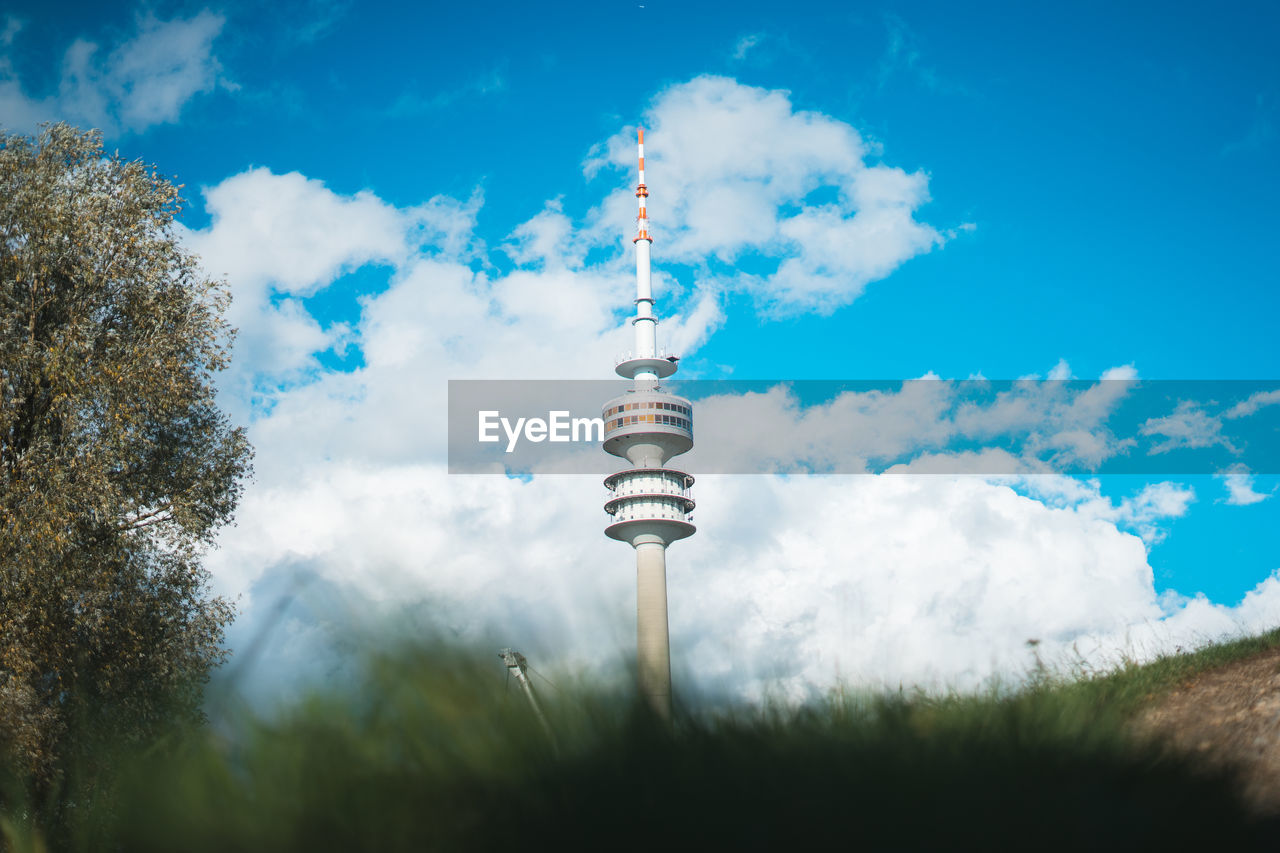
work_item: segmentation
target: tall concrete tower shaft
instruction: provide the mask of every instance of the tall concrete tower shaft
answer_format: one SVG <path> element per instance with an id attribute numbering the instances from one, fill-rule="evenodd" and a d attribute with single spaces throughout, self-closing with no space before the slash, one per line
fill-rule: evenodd
<path id="1" fill-rule="evenodd" d="M 640 693 L 660 717 L 671 716 L 671 687 L 665 551 L 672 542 L 691 536 L 696 529 L 691 522 L 693 476 L 666 466 L 667 461 L 693 448 L 691 402 L 664 390 L 659 381 L 676 373 L 678 356 L 665 354 L 657 348 L 650 265 L 651 236 L 649 232 L 644 160 L 644 135 L 640 129 L 638 144 L 639 165 L 637 234 L 633 241 L 636 249 L 636 315 L 632 320 L 635 338 L 634 351 L 620 358 L 615 369 L 620 376 L 632 380 L 632 388 L 604 405 L 604 450 L 629 461 L 632 466 L 607 477 L 604 484 L 611 494 L 604 507 L 610 518 L 605 534 L 635 547 L 637 567 L 637 674 Z"/>

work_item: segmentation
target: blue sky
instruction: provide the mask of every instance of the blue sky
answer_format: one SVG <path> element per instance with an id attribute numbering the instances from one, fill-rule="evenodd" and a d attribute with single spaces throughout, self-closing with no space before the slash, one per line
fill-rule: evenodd
<path id="1" fill-rule="evenodd" d="M 550 657 L 583 662 L 600 626 L 577 624 L 564 636 L 509 614 L 463 564 L 417 565 L 433 536 L 375 556 L 333 532 L 285 535 L 351 495 L 405 492 L 401 506 L 442 513 L 547 500 L 598 502 L 593 486 L 513 485 L 580 490 L 553 498 L 433 486 L 440 455 L 425 409 L 402 403 L 408 393 L 438 399 L 443 378 L 604 377 L 630 298 L 625 236 L 630 130 L 647 123 L 660 314 L 678 319 L 661 331 L 684 348 L 687 377 L 775 379 L 1012 378 L 1061 371 L 1088 380 L 1125 366 L 1147 379 L 1272 379 L 1278 375 L 1275 198 L 1280 187 L 1280 12 L 1271 4 L 675 3 L 586 4 L 6 4 L 0 26 L 0 123 L 20 132 L 53 118 L 104 128 L 108 147 L 154 162 L 186 184 L 185 240 L 234 291 L 242 346 L 223 390 L 227 406 L 252 425 L 261 469 L 237 528 L 213 563 L 221 590 L 244 596 L 244 625 L 283 572 L 305 570 L 372 603 L 445 601 L 459 626 L 523 625 Z M 1152 587 L 1116 625 L 1185 618 L 1203 636 L 1246 618 L 1232 608 L 1280 567 L 1274 475 L 1242 480 L 1234 503 L 1225 480 L 1205 475 L 1152 483 L 1117 477 L 1022 508 L 1053 528 L 1062 504 L 1139 542 Z M 863 591 L 835 569 L 823 580 L 792 572 L 796 614 L 764 612 L 754 641 L 777 650 L 831 642 L 853 604 L 830 616 L 804 587 Z M 557 553 L 565 534 L 545 531 L 533 548 L 549 566 L 599 556 L 617 562 L 619 578 L 581 594 L 625 604 L 627 555 L 601 542 Z M 889 197 L 875 264 L 836 231 L 863 214 L 868 175 Z M 977 672 L 1006 653 L 975 643 L 971 657 L 940 671 L 902 666 L 925 679 Z M 843 550 L 795 521 L 771 539 L 776 548 L 799 537 L 827 556 Z M 701 566 L 725 540 L 706 516 L 688 562 Z M 1166 592 L 1216 603 L 1220 620 L 1195 622 Z M 1125 632 L 1063 617 L 1060 642 Z M 975 590 L 1017 571 L 973 556 Z M 806 686 L 821 681 L 780 652 L 769 669 Z M 909 582 L 927 586 L 946 559 L 923 554 Z M 348 443 L 308 431 L 309 422 L 350 424 Z M 689 661 L 714 660 L 709 639 L 688 634 Z M 890 628 L 840 641 L 893 643 Z M 578 606 L 574 591 L 560 591 L 547 609 Z M 738 506 L 735 486 L 703 494 Z M 945 625 L 981 623 L 982 607 Z M 758 202 L 767 220 L 734 217 Z M 1006 499 L 958 485 L 973 501 Z M 954 506 L 947 497 L 915 497 L 920 505 Z M 785 275 L 784 262 L 826 257 Z M 773 178 L 751 171 L 757 149 Z M 581 537 L 602 539 L 590 514 Z M 490 308 L 467 307 L 481 291 Z"/>

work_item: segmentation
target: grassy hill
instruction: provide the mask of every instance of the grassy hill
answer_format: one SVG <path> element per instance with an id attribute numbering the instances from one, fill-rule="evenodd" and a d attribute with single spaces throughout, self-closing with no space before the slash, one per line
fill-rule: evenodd
<path id="1" fill-rule="evenodd" d="M 1127 850 L 1155 848 L 1280 849 L 1280 826 L 1247 810 L 1227 769 L 1208 769 L 1155 741 L 1133 735 L 1132 716 L 1164 692 L 1200 672 L 1280 646 L 1280 631 L 1085 679 L 1065 680 L 1039 672 L 1023 690 L 949 696 L 834 694 L 823 704 L 797 709 L 746 709 L 713 715 L 686 713 L 667 728 L 622 698 L 585 689 L 544 697 L 559 747 L 554 749 L 519 697 L 495 689 L 496 660 L 437 648 L 402 649 L 373 660 L 363 683 L 316 694 L 271 722 L 243 713 L 219 731 L 190 731 L 141 755 L 123 748 L 101 758 L 116 768 L 114 786 L 88 791 L 69 778 L 63 816 L 57 821 L 25 813 L 13 796 L 1 827 L 11 850 L 38 850 L 50 838 L 54 847 L 90 850 L 304 850 L 733 849 L 974 849 Z"/>

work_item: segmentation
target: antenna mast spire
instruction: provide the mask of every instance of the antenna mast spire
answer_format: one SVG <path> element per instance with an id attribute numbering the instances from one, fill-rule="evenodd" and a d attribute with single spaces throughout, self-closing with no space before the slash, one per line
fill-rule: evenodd
<path id="1" fill-rule="evenodd" d="M 656 318 L 653 313 L 653 302 L 650 263 L 650 250 L 652 242 L 647 219 L 647 202 L 648 192 L 645 182 L 644 149 L 644 132 L 642 128 L 638 132 L 638 185 L 635 193 L 638 201 L 637 234 L 633 241 L 636 248 L 637 292 L 636 300 L 637 312 L 633 322 L 635 334 L 635 358 L 640 359 L 654 359 L 658 357 L 656 338 Z M 633 375 L 638 387 L 643 383 L 650 385 L 656 383 L 659 377 L 656 371 L 641 370 Z"/>

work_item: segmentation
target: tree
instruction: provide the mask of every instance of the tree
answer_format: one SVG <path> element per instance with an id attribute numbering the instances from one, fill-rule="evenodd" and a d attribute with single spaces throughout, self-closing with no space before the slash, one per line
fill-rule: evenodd
<path id="1" fill-rule="evenodd" d="M 181 205 L 179 189 L 150 166 L 104 154 L 101 135 L 60 124 L 45 127 L 36 138 L 0 133 L 0 746 L 36 785 L 46 787 L 101 737 L 132 743 L 154 736 L 173 720 L 198 718 L 202 685 L 225 654 L 220 642 L 234 612 L 228 602 L 212 595 L 200 560 L 217 530 L 230 521 L 252 458 L 243 430 L 233 428 L 216 405 L 213 376 L 227 365 L 232 331 L 222 317 L 229 298 L 225 285 L 206 278 L 176 239 L 173 224 Z"/>

